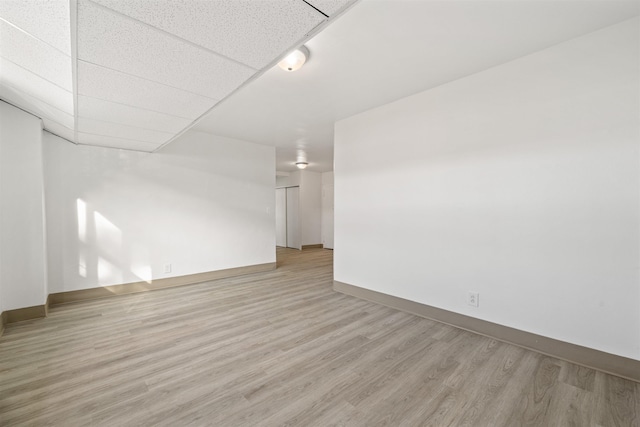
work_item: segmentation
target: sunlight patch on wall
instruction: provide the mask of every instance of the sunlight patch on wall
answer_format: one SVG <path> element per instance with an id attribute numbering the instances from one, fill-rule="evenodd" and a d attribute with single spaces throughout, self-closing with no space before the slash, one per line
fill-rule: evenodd
<path id="1" fill-rule="evenodd" d="M 86 260 L 85 255 L 81 253 L 78 258 L 78 273 L 81 277 L 86 278 L 87 276 L 87 271 Z"/>
<path id="2" fill-rule="evenodd" d="M 148 248 L 134 243 L 130 250 L 131 262 L 131 272 L 136 275 L 139 279 L 148 283 L 152 283 L 152 269 L 149 262 L 150 257 Z"/>
<path id="3" fill-rule="evenodd" d="M 108 256 L 112 259 L 119 259 L 121 255 L 122 243 L 122 234 L 121 230 L 101 214 L 98 211 L 94 212 L 94 216 L 96 235 L 96 242 L 101 253 Z"/>
<path id="4" fill-rule="evenodd" d="M 87 225 L 87 210 L 86 203 L 82 199 L 78 198 L 76 201 L 77 209 L 78 238 L 81 242 L 86 243 Z"/>
<path id="5" fill-rule="evenodd" d="M 116 266 L 105 259 L 99 256 L 98 261 L 98 280 L 100 285 L 103 286 L 122 283 L 122 273 L 120 269 Z"/>
<path id="6" fill-rule="evenodd" d="M 131 269 L 132 272 L 139 278 L 143 281 L 150 283 L 152 282 L 152 271 L 151 266 L 147 265 L 140 265 L 132 264 Z"/>

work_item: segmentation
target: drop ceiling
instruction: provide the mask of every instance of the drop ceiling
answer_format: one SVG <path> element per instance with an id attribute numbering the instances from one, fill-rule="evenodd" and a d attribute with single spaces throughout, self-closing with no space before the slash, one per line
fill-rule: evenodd
<path id="1" fill-rule="evenodd" d="M 275 146 L 277 155 L 277 170 L 295 171 L 295 161 L 300 155 L 309 161 L 308 170 L 321 172 L 333 169 L 333 129 L 336 121 L 358 113 L 490 68 L 637 16 L 640 12 L 640 1 L 532 0 L 494 1 L 362 0 L 328 27 L 305 44 L 311 51 L 310 61 L 296 73 L 285 73 L 277 68 L 269 70 L 204 116 L 193 128 L 197 130 Z"/>
<path id="2" fill-rule="evenodd" d="M 151 152 L 168 143 L 221 101 L 269 68 L 288 51 L 302 43 L 326 26 L 332 18 L 343 12 L 355 0 L 153 0 L 1 0 L 0 5 L 0 98 L 41 118 L 45 129 L 75 143 Z"/>
<path id="3" fill-rule="evenodd" d="M 467 76 L 634 17 L 640 13 L 640 1 L 538 0 L 445 0 L 265 0 L 0 0 L 0 98 L 42 118 L 46 130 L 76 143 L 154 152 L 188 129 L 276 146 L 278 171 L 292 171 L 297 157 L 305 157 L 311 171 L 332 171 L 334 122 L 400 98 Z M 312 56 L 301 70 L 289 74 L 272 65 L 293 47 L 305 42 Z"/>

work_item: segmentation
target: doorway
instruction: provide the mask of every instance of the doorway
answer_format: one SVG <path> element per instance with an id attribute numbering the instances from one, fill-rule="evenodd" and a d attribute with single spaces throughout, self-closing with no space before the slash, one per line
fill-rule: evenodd
<path id="1" fill-rule="evenodd" d="M 281 188 L 276 189 L 276 205 L 275 209 L 276 225 L 276 246 L 292 248 L 302 250 L 301 241 L 299 207 L 299 201 L 300 195 L 298 186 Z"/>

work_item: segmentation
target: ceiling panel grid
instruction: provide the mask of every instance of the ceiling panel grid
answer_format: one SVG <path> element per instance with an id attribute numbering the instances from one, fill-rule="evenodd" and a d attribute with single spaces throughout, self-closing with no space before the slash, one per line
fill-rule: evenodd
<path id="1" fill-rule="evenodd" d="M 324 17 L 300 0 L 242 0 L 212 1 L 208 0 L 182 1 L 163 1 L 162 7 L 150 9 L 146 0 L 94 0 L 94 2 L 195 44 L 224 57 L 258 70 L 266 66 L 310 30 L 321 23 Z"/>
<path id="2" fill-rule="evenodd" d="M 0 97 L 43 118 L 45 128 L 76 143 L 149 151 L 153 151 L 190 127 L 208 111 L 272 64 L 329 22 L 328 15 L 342 9 L 354 0 L 153 0 L 5 0 L 0 2 Z"/>
<path id="3" fill-rule="evenodd" d="M 78 94 L 86 97 L 90 97 L 175 116 L 193 120 L 209 108 L 215 102 L 210 98 L 187 92 L 183 90 L 142 78 L 81 61 L 78 61 Z M 80 108 L 78 113 L 82 116 L 85 112 Z"/>
<path id="4" fill-rule="evenodd" d="M 6 0 L 0 2 L 0 98 L 53 123 L 57 127 L 71 130 L 75 126 L 72 87 L 72 59 L 70 55 L 70 45 L 69 2 L 62 0 L 34 0 L 28 1 Z"/>
<path id="5" fill-rule="evenodd" d="M 14 25 L 39 40 L 46 42 L 71 58 L 70 9 L 70 2 L 66 0 L 1 0 L 0 5 L 0 18 Z"/>
<path id="6" fill-rule="evenodd" d="M 191 119 L 180 117 L 174 115 L 148 110 L 106 100 L 79 95 L 78 98 L 78 108 L 87 117 L 98 117 L 105 121 L 132 126 L 137 126 L 147 129 L 155 129 L 162 132 L 167 132 L 175 134 L 179 132 L 191 123 Z"/>
<path id="7" fill-rule="evenodd" d="M 25 110 L 33 112 L 41 118 L 46 118 L 70 129 L 74 129 L 74 117 L 72 113 L 68 113 L 48 104 L 37 97 L 28 94 L 24 91 L 20 90 L 8 85 L 3 85 L 0 85 L 0 98 L 18 106 L 25 105 Z"/>
<path id="8" fill-rule="evenodd" d="M 18 65 L 4 58 L 0 57 L 0 84 L 14 89 L 36 98 L 49 105 L 67 113 L 73 115 L 74 111 L 73 96 L 72 92 L 64 89 L 50 82 L 41 76 Z"/>
<path id="9" fill-rule="evenodd" d="M 78 3 L 78 59 L 190 92 L 203 95 L 213 99 L 212 104 L 223 98 L 252 75 L 256 71 L 248 67 L 226 59 L 158 30 L 104 8 L 97 7 L 93 3 L 83 1 Z"/>
<path id="10" fill-rule="evenodd" d="M 34 37 L 20 29 L 4 21 L 0 21 L 0 56 L 5 59 L 14 63 L 19 66 L 40 76 L 46 80 L 68 91 L 72 91 L 71 66 L 71 58 L 50 45 Z"/>

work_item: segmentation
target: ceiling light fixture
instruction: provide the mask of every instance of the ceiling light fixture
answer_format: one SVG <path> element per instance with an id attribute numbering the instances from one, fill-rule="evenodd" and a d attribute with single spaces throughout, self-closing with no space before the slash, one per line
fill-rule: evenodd
<path id="1" fill-rule="evenodd" d="M 290 53 L 281 61 L 278 64 L 280 68 L 288 72 L 292 72 L 300 69 L 309 57 L 309 50 L 305 46 L 301 46 Z"/>
<path id="2" fill-rule="evenodd" d="M 308 162 L 306 162 L 298 161 L 300 162 L 296 162 L 296 167 L 297 165 L 298 169 L 304 169 L 308 166 Z"/>

